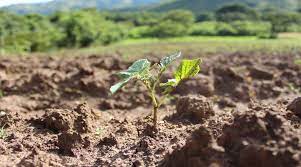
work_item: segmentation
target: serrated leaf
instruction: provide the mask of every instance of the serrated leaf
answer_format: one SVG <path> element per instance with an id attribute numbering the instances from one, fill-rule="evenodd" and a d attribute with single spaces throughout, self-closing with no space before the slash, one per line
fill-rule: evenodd
<path id="1" fill-rule="evenodd" d="M 201 60 L 199 59 L 196 59 L 192 60 L 182 60 L 182 61 L 175 74 L 175 79 L 179 82 L 184 79 L 192 77 L 196 75 L 200 70 L 200 65 L 199 67 Z"/>
<path id="2" fill-rule="evenodd" d="M 121 88 L 129 81 L 130 81 L 131 78 L 127 78 L 129 79 L 126 79 L 114 85 L 110 88 L 110 91 L 113 95 L 114 94 Z"/>
<path id="3" fill-rule="evenodd" d="M 168 65 L 169 65 L 178 58 L 181 57 L 181 52 L 178 52 L 174 54 L 163 58 L 160 60 L 160 65 L 161 69 L 166 69 Z"/>
<path id="4" fill-rule="evenodd" d="M 145 72 L 145 70 L 149 69 L 151 64 L 147 59 L 141 59 L 135 62 L 130 66 L 126 72 L 132 75 L 135 75 L 140 74 L 144 72 Z"/>
<path id="5" fill-rule="evenodd" d="M 139 60 L 138 60 L 131 65 L 126 71 L 119 72 L 118 75 L 121 79 L 125 79 L 135 76 L 143 74 L 150 68 L 151 63 L 146 59 L 141 59 Z"/>
<path id="6" fill-rule="evenodd" d="M 110 88 L 111 93 L 113 94 L 115 93 L 121 88 L 129 81 L 133 78 L 137 77 L 138 78 L 144 78 L 148 73 L 150 68 L 150 64 L 152 64 L 146 59 L 140 59 L 135 62 L 125 71 L 120 72 L 117 74 L 122 80 L 122 81 L 114 85 Z"/>

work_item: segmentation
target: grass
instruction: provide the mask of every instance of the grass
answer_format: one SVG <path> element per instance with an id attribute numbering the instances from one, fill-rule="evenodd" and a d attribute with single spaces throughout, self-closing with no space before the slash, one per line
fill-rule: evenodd
<path id="1" fill-rule="evenodd" d="M 95 46 L 87 48 L 79 49 L 65 49 L 58 51 L 48 52 L 47 55 L 75 55 L 108 54 L 121 53 L 126 58 L 132 58 L 134 59 L 142 55 L 153 53 L 163 55 L 174 52 L 180 50 L 186 55 L 204 55 L 222 53 L 245 52 L 275 53 L 296 53 L 301 51 L 301 34 L 295 34 L 286 33 L 284 34 L 280 34 L 278 39 L 260 39 L 256 37 L 211 37 L 207 36 L 195 37 L 181 37 L 161 39 L 156 38 L 134 39 L 130 39 L 124 40 L 108 46 Z"/>

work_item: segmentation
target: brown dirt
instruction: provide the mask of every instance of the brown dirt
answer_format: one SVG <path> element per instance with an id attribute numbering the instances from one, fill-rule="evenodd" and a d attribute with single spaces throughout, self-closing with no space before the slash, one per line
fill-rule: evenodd
<path id="1" fill-rule="evenodd" d="M 301 68 L 293 64 L 294 55 L 259 55 L 237 53 L 229 55 L 216 55 L 203 58 L 202 72 L 196 77 L 183 82 L 173 93 L 167 104 L 160 109 L 158 128 L 155 132 L 150 124 L 151 102 L 142 86 L 132 87 L 134 81 L 112 97 L 107 89 L 119 79 L 113 73 L 128 67 L 130 63 L 124 61 L 118 56 L 98 56 L 94 55 L 77 57 L 0 57 L 0 88 L 4 95 L 0 100 L 0 127 L 4 128 L 6 134 L 4 138 L 0 138 L 0 166 L 135 166 L 230 166 L 262 167 L 267 166 L 301 166 L 301 108 L 300 104 Z M 145 57 L 150 57 L 152 61 L 159 61 L 158 56 L 152 54 Z M 165 77 L 171 76 L 170 72 Z"/>

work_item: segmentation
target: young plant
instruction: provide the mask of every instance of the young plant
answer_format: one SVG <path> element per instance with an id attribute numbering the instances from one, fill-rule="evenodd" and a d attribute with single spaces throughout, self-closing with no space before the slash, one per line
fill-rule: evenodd
<path id="1" fill-rule="evenodd" d="M 120 82 L 114 85 L 110 89 L 111 93 L 114 94 L 131 80 L 137 80 L 146 87 L 148 94 L 152 101 L 153 109 L 153 122 L 155 129 L 157 126 L 157 114 L 160 107 L 164 102 L 166 98 L 175 88 L 182 80 L 187 79 L 194 76 L 199 73 L 201 60 L 200 59 L 186 60 L 182 60 L 176 71 L 174 73 L 174 78 L 170 79 L 165 83 L 161 83 L 161 78 L 163 74 L 173 62 L 177 59 L 181 57 L 181 52 L 162 58 L 159 63 L 152 64 L 146 59 L 140 59 L 135 62 L 125 71 L 120 72 L 117 74 L 121 80 Z"/>
<path id="2" fill-rule="evenodd" d="M 7 136 L 7 134 L 4 128 L 4 126 L 0 128 L 0 139 L 5 139 Z"/>

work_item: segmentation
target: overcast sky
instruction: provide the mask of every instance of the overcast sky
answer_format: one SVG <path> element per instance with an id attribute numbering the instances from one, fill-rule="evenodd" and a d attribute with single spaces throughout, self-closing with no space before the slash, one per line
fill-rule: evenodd
<path id="1" fill-rule="evenodd" d="M 5 6 L 15 4 L 28 3 L 32 3 L 47 2 L 52 0 L 0 0 L 0 6 Z"/>

